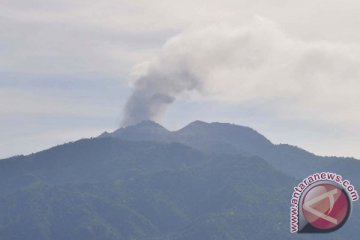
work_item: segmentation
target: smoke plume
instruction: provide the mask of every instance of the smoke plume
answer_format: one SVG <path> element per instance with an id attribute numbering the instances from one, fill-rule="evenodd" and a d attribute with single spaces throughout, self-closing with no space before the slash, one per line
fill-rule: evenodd
<path id="1" fill-rule="evenodd" d="M 306 42 L 289 37 L 274 23 L 258 17 L 246 26 L 237 27 L 222 25 L 217 25 L 186 31 L 168 40 L 158 54 L 151 59 L 136 66 L 133 71 L 134 80 L 133 91 L 125 106 L 123 122 L 123 126 L 134 124 L 144 120 L 159 120 L 166 110 L 168 106 L 181 96 L 194 92 L 206 99 L 231 103 L 237 103 L 257 99 L 285 99 L 289 102 L 287 111 L 303 111 L 334 119 L 360 121 L 359 104 L 354 104 L 360 100 L 359 82 L 360 74 L 360 51 L 358 46 L 351 46 L 326 42 Z"/>

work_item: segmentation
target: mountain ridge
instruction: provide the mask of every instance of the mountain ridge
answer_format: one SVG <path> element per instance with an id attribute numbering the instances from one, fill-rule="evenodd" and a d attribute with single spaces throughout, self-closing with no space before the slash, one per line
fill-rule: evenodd
<path id="1" fill-rule="evenodd" d="M 274 167 L 279 170 L 291 176 L 302 178 L 307 174 L 309 175 L 315 171 L 332 170 L 334 171 L 346 168 L 345 165 L 349 164 L 357 168 L 360 164 L 355 158 L 319 156 L 314 154 L 299 147 L 286 144 L 274 144 L 263 135 L 251 128 L 234 124 L 214 122 L 215 123 L 209 123 L 197 120 L 176 131 L 170 131 L 163 127 L 157 123 L 149 121 L 139 123 L 129 127 L 119 129 L 105 136 L 99 137 L 111 137 L 126 140 L 138 141 L 177 142 L 195 148 L 202 151 L 223 154 L 240 154 L 246 156 L 258 156 L 264 159 Z M 344 172 L 344 174 L 348 174 L 355 178 L 355 172 Z"/>

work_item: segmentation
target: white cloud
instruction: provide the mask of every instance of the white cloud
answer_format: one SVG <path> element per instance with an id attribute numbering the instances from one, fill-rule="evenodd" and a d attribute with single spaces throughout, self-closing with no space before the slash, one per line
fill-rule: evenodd
<path id="1" fill-rule="evenodd" d="M 99 1 L 91 0 L 60 0 L 56 1 L 34 0 L 3 0 L 0 4 L 0 26 L 2 30 L 0 36 L 2 43 L 0 47 L 0 70 L 30 72 L 38 73 L 43 72 L 58 74 L 63 73 L 98 72 L 115 76 L 126 75 L 128 67 L 137 62 L 155 48 L 159 47 L 167 38 L 175 32 L 180 32 L 192 25 L 217 22 L 229 22 L 241 25 L 254 15 L 259 14 L 274 20 L 284 27 L 286 31 L 301 38 L 334 39 L 340 41 L 360 41 L 360 34 L 355 30 L 360 6 L 357 1 L 345 1 L 332 0 L 328 1 L 320 0 L 289 1 L 279 0 L 226 0 L 222 1 L 214 0 L 209 1 L 191 0 L 178 1 L 114 0 Z"/>
<path id="2" fill-rule="evenodd" d="M 158 103 L 158 97 L 152 105 L 152 96 L 167 96 L 171 98 L 176 98 L 190 91 L 199 93 L 204 100 L 220 101 L 230 103 L 241 103 L 254 100 L 266 102 L 274 99 L 278 99 L 283 102 L 277 108 L 286 114 L 302 118 L 350 124 L 360 128 L 360 80 L 360 48 L 356 45 L 335 44 L 323 41 L 302 41 L 289 37 L 275 24 L 258 16 L 252 23 L 244 26 L 214 25 L 208 27 L 192 29 L 184 32 L 170 39 L 163 47 L 158 55 L 134 68 L 135 90 L 133 97 L 129 101 L 129 115 L 139 111 L 138 106 L 144 111 L 144 105 L 148 104 L 148 115 L 144 114 L 136 117 L 128 117 L 134 121 L 138 121 L 144 118 L 156 118 L 164 112 L 164 106 L 173 102 L 165 101 L 157 112 L 153 105 Z"/>

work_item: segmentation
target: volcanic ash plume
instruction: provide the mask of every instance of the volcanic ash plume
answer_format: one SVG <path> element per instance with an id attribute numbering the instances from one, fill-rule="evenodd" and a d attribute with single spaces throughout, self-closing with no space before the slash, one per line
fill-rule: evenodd
<path id="1" fill-rule="evenodd" d="M 177 69 L 157 69 L 157 64 L 153 65 L 154 61 L 148 70 L 147 70 L 145 75 L 141 76 L 136 80 L 133 92 L 126 104 L 122 126 L 126 126 L 135 124 L 144 120 L 158 120 L 162 115 L 166 109 L 166 107 L 174 101 L 178 95 L 188 90 L 198 89 L 201 83 L 197 79 L 187 68 L 180 69 L 180 66 L 176 66 Z M 160 64 L 165 65 L 165 62 Z"/>
<path id="2" fill-rule="evenodd" d="M 292 39 L 285 34 L 272 22 L 258 17 L 247 26 L 237 27 L 218 25 L 183 32 L 167 41 L 158 54 L 148 61 L 137 65 L 133 71 L 133 92 L 125 106 L 122 126 L 132 125 L 144 120 L 159 120 L 168 106 L 181 96 L 188 96 L 195 92 L 198 96 L 217 101 L 222 101 L 228 103 L 241 103 L 245 101 L 257 100 L 286 99 L 292 101 L 283 101 L 287 109 L 301 111 L 311 109 L 317 114 L 329 118 L 345 118 L 351 114 L 351 118 L 355 119 L 353 112 L 360 112 L 358 108 L 354 109 L 350 103 L 359 102 L 360 75 L 359 66 L 360 52 L 358 46 L 349 46 L 324 42 L 306 42 Z"/>

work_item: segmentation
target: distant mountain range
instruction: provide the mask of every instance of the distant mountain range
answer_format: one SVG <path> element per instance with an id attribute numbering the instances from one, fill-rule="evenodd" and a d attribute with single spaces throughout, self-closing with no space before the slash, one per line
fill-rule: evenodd
<path id="1" fill-rule="evenodd" d="M 174 240 L 285 239 L 315 239 L 312 235 L 289 235 L 289 205 L 292 189 L 299 180 L 316 171 L 330 171 L 342 174 L 356 186 L 360 186 L 360 161 L 351 158 L 321 157 L 290 145 L 276 145 L 251 128 L 223 123 L 208 123 L 196 121 L 177 131 L 171 132 L 154 122 L 146 121 L 139 124 L 119 129 L 111 133 L 104 133 L 96 138 L 79 140 L 26 156 L 17 156 L 0 161 L 0 239 L 13 240 L 63 240 L 67 239 L 86 240 L 98 239 L 105 240 Z M 356 204 L 350 221 L 336 233 L 325 235 L 315 235 L 316 239 L 355 239 L 360 221 L 360 205 Z"/>

